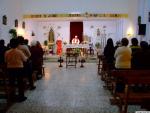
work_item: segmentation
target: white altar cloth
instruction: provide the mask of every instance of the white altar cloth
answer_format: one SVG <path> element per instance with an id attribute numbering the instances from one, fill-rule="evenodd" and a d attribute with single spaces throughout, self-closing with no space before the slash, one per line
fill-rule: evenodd
<path id="1" fill-rule="evenodd" d="M 89 44 L 68 44 L 68 46 L 67 44 L 65 48 L 84 48 L 89 49 Z"/>

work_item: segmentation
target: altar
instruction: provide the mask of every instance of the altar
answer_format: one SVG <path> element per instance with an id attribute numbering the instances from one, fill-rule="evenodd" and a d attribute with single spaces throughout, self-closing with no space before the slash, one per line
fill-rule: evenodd
<path id="1" fill-rule="evenodd" d="M 69 44 L 65 46 L 65 53 L 66 53 L 70 52 L 68 53 L 73 52 L 79 52 L 77 53 L 83 52 L 84 55 L 88 55 L 87 54 L 89 48 L 89 44 Z"/>
<path id="2" fill-rule="evenodd" d="M 86 57 L 87 55 L 87 51 L 89 47 L 89 45 L 87 44 L 70 44 L 66 45 L 65 49 L 66 47 L 66 53 L 65 51 L 66 55 L 66 68 L 69 66 L 75 66 L 75 68 L 78 60 L 78 56 L 80 59 L 81 55 L 82 57 Z"/>

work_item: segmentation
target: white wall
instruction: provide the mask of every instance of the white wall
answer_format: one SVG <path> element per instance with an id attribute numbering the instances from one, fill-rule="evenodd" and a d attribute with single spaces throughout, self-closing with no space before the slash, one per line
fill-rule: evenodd
<path id="1" fill-rule="evenodd" d="M 103 37 L 104 31 L 105 30 L 106 37 L 106 41 L 108 38 L 112 38 L 114 41 L 114 43 L 119 40 L 123 37 L 123 25 L 125 30 L 126 29 L 127 29 L 125 25 L 126 25 L 126 21 L 121 19 L 102 19 L 104 20 L 99 20 L 83 21 L 83 35 L 84 35 L 88 36 L 91 40 L 91 43 L 95 44 L 96 42 L 100 42 Z M 33 40 L 37 40 L 41 42 L 43 44 L 44 41 L 47 40 L 48 40 L 48 35 L 51 27 L 52 27 L 54 31 L 55 43 L 57 39 L 61 39 L 66 42 L 69 43 L 70 37 L 70 21 L 39 21 L 27 20 L 26 23 L 27 23 L 26 32 L 26 36 L 25 36 L 30 42 Z M 100 36 L 97 36 L 97 31 L 98 27 L 100 30 Z M 34 31 L 35 35 L 34 37 L 31 36 L 31 32 Z M 103 27 L 105 26 L 106 28 Z M 126 35 L 125 33 L 124 35 Z"/>
<path id="2" fill-rule="evenodd" d="M 55 43 L 57 39 L 60 38 L 65 41 L 67 41 L 67 43 L 69 43 L 70 29 L 70 22 L 68 21 L 44 21 L 46 22 L 40 21 L 36 21 L 28 20 L 26 21 L 27 25 L 25 38 L 26 36 L 27 40 L 28 38 L 30 43 L 33 40 L 37 40 L 41 42 L 43 44 L 44 41 L 47 40 L 48 40 L 48 36 L 49 34 L 50 28 L 53 28 L 54 31 Z M 35 36 L 31 36 L 33 30 L 34 34 L 35 32 Z"/>
<path id="3" fill-rule="evenodd" d="M 14 20 L 16 19 L 20 20 L 20 24 L 22 19 L 22 14 L 21 1 L 19 0 L 1 0 L 0 3 L 0 19 L 2 20 L 3 15 L 6 15 L 7 17 L 7 21 L 8 19 L 7 25 L 3 25 L 1 20 L 0 23 L 0 39 L 5 39 L 6 43 L 8 43 L 10 39 L 10 37 L 9 32 L 8 34 L 9 29 L 14 28 Z"/>
<path id="4" fill-rule="evenodd" d="M 86 35 L 92 38 L 91 39 L 91 40 L 94 45 L 95 45 L 96 42 L 100 42 L 102 37 L 103 38 L 104 38 L 103 35 L 106 34 L 106 39 L 111 38 L 115 41 L 118 40 L 116 36 L 117 28 L 117 23 L 116 25 L 117 21 L 115 20 L 101 20 L 97 21 L 84 21 L 84 35 Z M 97 29 L 100 29 L 100 36 L 97 36 Z M 90 27 L 93 26 L 92 28 Z M 103 27 L 105 26 L 106 28 Z"/>
<path id="5" fill-rule="evenodd" d="M 29 40 L 29 45 L 30 43 L 31 42 L 35 40 L 38 40 L 38 37 L 37 39 L 38 35 L 37 33 L 38 33 L 37 27 L 38 29 L 38 24 L 37 26 L 38 23 L 36 21 L 26 20 L 25 21 L 26 24 L 25 33 L 24 37 Z M 32 32 L 35 33 L 35 36 L 32 36 Z"/>
<path id="6" fill-rule="evenodd" d="M 145 39 L 150 40 L 149 38 L 150 32 L 150 25 L 148 21 L 146 20 L 148 16 L 147 17 L 147 12 L 150 12 L 150 0 L 76 0 L 72 1 L 64 0 L 57 0 L 53 1 L 47 0 L 42 1 L 42 0 L 15 0 L 1 0 L 0 3 L 0 19 L 3 15 L 7 15 L 8 19 L 8 23 L 5 27 L 0 21 L 0 38 L 5 38 L 7 43 L 9 40 L 9 35 L 8 33 L 9 29 L 14 27 L 14 20 L 18 18 L 21 26 L 22 19 L 23 18 L 21 18 L 23 14 L 38 14 L 49 13 L 47 14 L 56 13 L 71 13 L 76 12 L 83 13 L 87 12 L 92 13 L 125 13 L 129 14 L 129 18 L 127 20 L 123 19 L 121 20 L 117 20 L 117 37 L 121 37 L 126 36 L 126 31 L 130 26 L 133 30 L 134 36 L 138 35 L 137 34 L 137 27 L 138 29 L 137 23 L 137 19 L 138 15 L 140 15 L 144 18 L 143 23 L 144 21 L 147 25 L 147 34 Z M 30 29 L 35 30 L 33 31 L 39 30 L 37 26 L 38 26 L 36 22 L 29 22 L 29 23 Z M 28 30 L 29 28 L 26 28 L 27 35 L 26 33 L 27 38 L 29 38 L 30 31 Z M 68 37 L 66 36 L 61 36 L 64 37 Z"/>
<path id="7" fill-rule="evenodd" d="M 126 33 L 129 28 L 131 28 L 133 32 L 132 31 L 132 36 L 136 36 L 137 34 L 137 27 L 138 7 L 138 0 L 76 0 L 72 1 L 64 0 L 56 0 L 52 2 L 53 1 L 47 0 L 42 1 L 40 0 L 36 0 L 36 3 L 35 0 L 30 0 L 30 2 L 28 2 L 24 0 L 22 0 L 23 2 L 23 8 L 24 14 L 41 14 L 61 13 L 86 13 L 84 12 L 93 13 L 125 13 L 129 14 L 129 17 L 126 21 L 125 19 L 120 20 L 116 20 L 118 21 L 117 24 L 118 33 L 117 37 L 121 37 L 119 38 L 126 36 L 127 33 Z"/>
<path id="8" fill-rule="evenodd" d="M 36 14 L 43 13 L 49 13 L 47 14 L 54 13 L 67 13 L 78 12 L 83 13 L 87 12 L 98 13 L 128 13 L 128 6 L 131 0 L 55 0 L 51 1 L 53 0 L 22 0 L 23 2 L 23 9 L 25 14 L 32 14 L 32 13 Z M 132 0 L 132 1 L 136 1 L 134 0 Z"/>
<path id="9" fill-rule="evenodd" d="M 48 40 L 48 36 L 49 34 L 50 28 L 53 28 L 54 31 L 55 43 L 57 39 L 62 39 L 63 41 L 67 41 L 67 43 L 69 43 L 70 31 L 70 22 L 68 21 L 52 21 L 50 22 L 39 22 L 38 25 L 38 39 L 42 42 L 44 42 L 44 40 Z"/>

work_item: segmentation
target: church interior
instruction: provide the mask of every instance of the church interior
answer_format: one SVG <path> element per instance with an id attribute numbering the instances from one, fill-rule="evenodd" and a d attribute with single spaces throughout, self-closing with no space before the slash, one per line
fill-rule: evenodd
<path id="1" fill-rule="evenodd" d="M 28 1 L 24 0 L 1 0 L 0 3 L 0 58 L 0 113 L 149 113 L 150 111 L 150 29 L 150 0 L 81 0 L 54 0 L 32 0 Z"/>

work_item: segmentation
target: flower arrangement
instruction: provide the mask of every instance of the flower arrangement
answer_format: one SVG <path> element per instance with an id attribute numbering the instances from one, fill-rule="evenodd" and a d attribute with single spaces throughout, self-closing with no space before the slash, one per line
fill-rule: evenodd
<path id="1" fill-rule="evenodd" d="M 97 49 L 101 47 L 99 46 L 101 46 L 99 42 L 97 42 L 96 41 L 95 46 Z"/>
<path id="2" fill-rule="evenodd" d="M 65 41 L 62 43 L 65 45 L 68 43 Z"/>
<path id="3" fill-rule="evenodd" d="M 48 45 L 48 41 L 46 39 L 44 42 L 44 46 L 47 46 Z"/>

